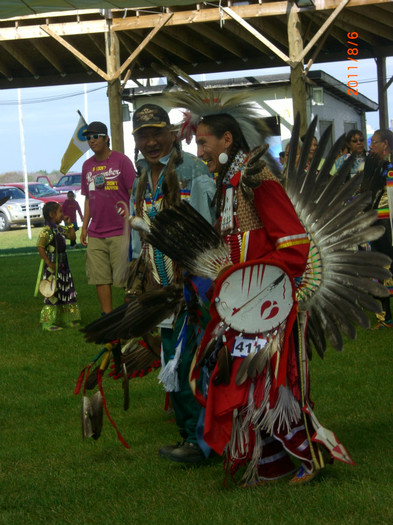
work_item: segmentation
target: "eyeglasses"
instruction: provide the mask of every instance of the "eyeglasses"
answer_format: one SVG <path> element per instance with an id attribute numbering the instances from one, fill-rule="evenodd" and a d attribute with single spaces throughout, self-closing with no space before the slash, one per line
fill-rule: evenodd
<path id="1" fill-rule="evenodd" d="M 107 135 L 105 134 L 96 134 L 92 135 L 86 135 L 87 142 L 88 141 L 89 141 L 93 138 L 95 140 L 96 140 L 100 137 L 104 137 Z"/>
<path id="2" fill-rule="evenodd" d="M 383 142 L 384 141 L 378 140 L 380 141 L 376 140 L 371 140 L 370 143 L 370 145 L 375 145 L 375 144 Z"/>

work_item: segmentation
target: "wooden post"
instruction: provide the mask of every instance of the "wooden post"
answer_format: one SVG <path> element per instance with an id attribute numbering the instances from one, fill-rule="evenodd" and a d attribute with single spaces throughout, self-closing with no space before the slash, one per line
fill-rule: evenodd
<path id="1" fill-rule="evenodd" d="M 306 99 L 306 93 L 305 76 L 303 72 L 303 60 L 297 62 L 297 57 L 301 56 L 303 49 L 303 41 L 301 33 L 301 26 L 300 21 L 295 4 L 293 2 L 288 13 L 287 29 L 288 33 L 289 55 L 291 62 L 291 72 L 290 77 L 294 118 L 298 112 L 301 118 L 300 137 L 306 132 L 307 126 Z"/>
<path id="2" fill-rule="evenodd" d="M 119 76 L 113 80 L 108 80 L 108 87 L 107 94 L 109 102 L 110 125 L 111 135 L 111 149 L 124 153 L 124 141 L 123 130 L 122 109 L 121 82 Z M 107 65 L 107 73 L 110 79 L 114 77 L 116 72 L 120 66 L 120 54 L 118 37 L 114 31 L 113 32 L 109 25 L 109 29 L 105 34 L 106 61 Z M 111 24 L 110 20 L 108 20 L 108 24 Z"/>
<path id="3" fill-rule="evenodd" d="M 386 57 L 377 57 L 377 77 L 378 93 L 379 115 L 379 125 L 380 129 L 389 129 L 388 104 L 387 100 L 386 77 Z"/>

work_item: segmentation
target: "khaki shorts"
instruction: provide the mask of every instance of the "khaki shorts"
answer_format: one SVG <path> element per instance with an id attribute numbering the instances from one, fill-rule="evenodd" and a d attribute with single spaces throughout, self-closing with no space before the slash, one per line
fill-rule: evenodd
<path id="1" fill-rule="evenodd" d="M 120 259 L 123 236 L 114 236 L 116 237 L 102 238 L 89 237 L 86 254 L 86 273 L 89 284 L 93 285 L 112 284 L 117 287 L 123 287 L 125 283 L 116 282 L 114 278 L 114 273 Z"/>

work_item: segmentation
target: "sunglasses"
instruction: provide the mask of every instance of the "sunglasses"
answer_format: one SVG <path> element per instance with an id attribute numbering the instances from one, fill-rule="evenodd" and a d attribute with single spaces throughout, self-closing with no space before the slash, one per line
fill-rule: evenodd
<path id="1" fill-rule="evenodd" d="M 351 139 L 351 142 L 357 143 L 360 142 L 364 142 L 364 138 L 359 138 L 357 139 Z"/>
<path id="2" fill-rule="evenodd" d="M 88 141 L 89 141 L 93 138 L 95 140 L 96 140 L 100 137 L 104 137 L 107 135 L 105 134 L 96 134 L 92 135 L 86 135 L 87 142 Z"/>

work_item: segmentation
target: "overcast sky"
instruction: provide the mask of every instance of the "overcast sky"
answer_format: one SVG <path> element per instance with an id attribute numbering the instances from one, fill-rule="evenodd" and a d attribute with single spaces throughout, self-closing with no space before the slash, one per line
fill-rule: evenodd
<path id="1" fill-rule="evenodd" d="M 83 113 L 87 121 L 99 120 L 109 124 L 109 113 L 105 82 L 98 84 L 77 85 L 41 88 L 28 88 L 20 90 L 22 103 L 21 108 L 24 133 L 27 172 L 43 170 L 49 172 L 59 169 L 62 156 L 70 140 L 78 121 L 77 109 Z M 18 89 L 0 90 L 0 144 L 1 156 L 0 173 L 19 171 L 23 171 L 23 161 L 19 120 Z M 377 103 L 376 65 L 373 60 L 358 61 L 359 92 Z M 348 61 L 332 64 L 315 64 L 313 70 L 323 70 L 346 84 L 348 72 Z M 288 68 L 277 68 L 273 70 L 255 70 L 243 72 L 244 75 L 261 75 L 288 71 Z M 367 123 L 373 130 L 379 127 L 378 113 L 367 113 Z M 393 86 L 388 91 L 389 118 L 393 120 L 393 108 L 390 103 L 393 98 Z M 387 58 L 387 79 L 393 75 L 393 57 Z M 80 171 L 85 156 L 74 165 L 71 171 Z M 228 73 L 227 78 L 241 75 Z M 87 99 L 87 113 L 85 109 L 85 99 Z"/>

